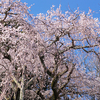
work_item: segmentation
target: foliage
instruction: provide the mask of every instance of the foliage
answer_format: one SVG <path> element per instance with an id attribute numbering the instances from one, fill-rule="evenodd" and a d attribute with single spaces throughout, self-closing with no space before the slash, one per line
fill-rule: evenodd
<path id="1" fill-rule="evenodd" d="M 1 0 L 0 5 L 0 96 L 1 100 L 80 100 L 83 98 L 91 98 L 92 96 L 99 99 L 100 91 L 100 77 L 96 75 L 95 69 L 91 71 L 89 70 L 93 64 L 91 63 L 96 59 L 98 63 L 93 67 L 100 66 L 100 28 L 100 23 L 97 18 L 93 18 L 91 14 L 91 10 L 86 14 L 77 10 L 73 12 L 66 11 L 65 14 L 62 13 L 60 7 L 55 10 L 53 5 L 50 11 L 47 11 L 47 14 L 41 14 L 41 13 L 36 16 L 34 16 L 28 12 L 29 8 L 26 4 L 16 0 Z"/>

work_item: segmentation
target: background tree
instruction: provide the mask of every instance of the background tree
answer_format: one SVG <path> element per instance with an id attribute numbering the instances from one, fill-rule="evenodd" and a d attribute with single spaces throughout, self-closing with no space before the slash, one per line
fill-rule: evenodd
<path id="1" fill-rule="evenodd" d="M 1 0 L 0 5 L 1 20 L 0 21 L 0 79 L 0 96 L 1 100 L 71 100 L 77 100 L 83 98 L 87 99 L 91 97 L 91 95 L 96 96 L 100 95 L 99 91 L 100 83 L 100 77 L 96 76 L 96 74 L 92 71 L 88 71 L 87 68 L 92 65 L 92 59 L 87 59 L 85 63 L 84 60 L 86 57 L 95 58 L 100 62 L 100 45 L 98 39 L 100 36 L 99 20 L 91 16 L 91 10 L 86 14 L 77 10 L 74 12 L 70 12 L 66 11 L 64 15 L 61 11 L 60 6 L 55 11 L 53 5 L 50 11 L 47 11 L 47 14 L 41 14 L 41 13 L 36 16 L 34 16 L 28 13 L 28 7 L 24 4 L 19 1 L 13 0 Z"/>

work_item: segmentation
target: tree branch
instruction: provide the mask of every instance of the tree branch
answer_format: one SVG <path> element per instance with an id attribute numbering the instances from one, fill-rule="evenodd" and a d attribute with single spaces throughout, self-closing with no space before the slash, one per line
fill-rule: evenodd
<path id="1" fill-rule="evenodd" d="M 21 89 L 21 85 L 20 84 L 12 74 L 11 77 L 18 87 Z"/>
<path id="2" fill-rule="evenodd" d="M 48 69 L 46 67 L 44 61 L 44 56 L 43 52 L 39 52 L 38 54 L 41 62 L 43 66 L 44 70 L 49 76 L 54 77 L 54 73 L 53 75 L 52 72 Z"/>
<path id="3" fill-rule="evenodd" d="M 65 52 L 66 51 L 70 50 L 71 48 L 74 49 L 81 49 L 86 48 L 90 48 L 95 47 L 100 45 L 96 45 L 84 46 L 77 45 L 73 46 L 65 47 L 65 49 L 58 52 L 61 54 Z"/>
<path id="4" fill-rule="evenodd" d="M 43 96 L 42 94 L 39 89 L 36 93 L 38 95 L 43 99 L 41 100 L 45 100 L 44 94 Z"/>
<path id="5" fill-rule="evenodd" d="M 75 65 L 74 63 L 72 67 L 72 68 L 67 77 L 67 81 L 58 91 L 59 94 L 63 88 L 69 83 L 71 76 L 71 75 L 73 72 Z"/>
<path id="6" fill-rule="evenodd" d="M 51 82 L 51 87 L 53 91 L 53 99 L 51 100 L 56 100 L 58 98 L 57 85 L 58 77 L 58 73 L 53 79 L 52 84 Z"/>

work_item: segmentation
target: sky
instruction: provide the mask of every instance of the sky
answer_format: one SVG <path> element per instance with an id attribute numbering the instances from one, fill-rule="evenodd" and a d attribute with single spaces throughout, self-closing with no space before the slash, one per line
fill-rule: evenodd
<path id="1" fill-rule="evenodd" d="M 69 6 L 71 10 L 74 11 L 79 7 L 80 12 L 81 11 L 85 11 L 87 13 L 89 9 L 90 8 L 93 12 L 94 10 L 93 17 L 99 18 L 100 16 L 100 0 L 22 0 L 20 1 L 24 3 L 25 1 L 29 7 L 30 5 L 34 4 L 31 9 L 30 13 L 34 14 L 35 15 L 39 14 L 40 13 L 46 13 L 48 9 L 49 10 L 51 9 L 49 8 L 53 5 L 55 5 L 55 8 L 59 7 L 60 3 L 61 4 L 61 8 L 62 12 L 64 12 L 68 10 L 69 10 Z"/>

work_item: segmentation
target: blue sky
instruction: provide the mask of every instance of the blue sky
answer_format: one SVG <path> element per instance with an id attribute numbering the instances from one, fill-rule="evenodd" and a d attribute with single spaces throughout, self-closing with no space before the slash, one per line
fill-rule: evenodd
<path id="1" fill-rule="evenodd" d="M 33 4 L 35 5 L 31 8 L 31 12 L 29 12 L 35 15 L 39 14 L 40 13 L 46 13 L 48 9 L 49 10 L 51 9 L 49 8 L 53 5 L 55 5 L 55 8 L 59 7 L 59 4 L 63 5 L 61 7 L 61 8 L 63 12 L 69 9 L 68 6 L 69 5 L 71 10 L 73 10 L 73 11 L 77 9 L 78 6 L 80 10 L 83 11 L 88 12 L 89 8 L 93 10 L 91 11 L 95 11 L 93 15 L 95 16 L 93 17 L 98 17 L 99 19 L 100 15 L 100 10 L 99 12 L 100 8 L 100 0 L 21 0 L 22 2 L 26 2 L 28 5 L 29 7 L 32 3 Z"/>

